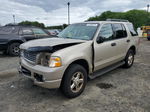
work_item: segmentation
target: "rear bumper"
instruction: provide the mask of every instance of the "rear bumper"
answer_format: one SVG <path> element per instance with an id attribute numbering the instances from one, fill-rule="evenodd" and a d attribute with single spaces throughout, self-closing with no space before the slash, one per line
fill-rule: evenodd
<path id="1" fill-rule="evenodd" d="M 64 67 L 52 68 L 42 66 L 38 65 L 32 66 L 34 65 L 32 65 L 27 62 L 22 58 L 21 61 L 19 69 L 19 73 L 24 75 L 24 76 L 33 80 L 35 85 L 36 85 L 46 88 L 59 88 L 61 83 L 62 78 L 65 70 L 64 71 Z M 37 79 L 37 75 L 40 76 L 41 76 L 39 80 L 39 76 Z"/>

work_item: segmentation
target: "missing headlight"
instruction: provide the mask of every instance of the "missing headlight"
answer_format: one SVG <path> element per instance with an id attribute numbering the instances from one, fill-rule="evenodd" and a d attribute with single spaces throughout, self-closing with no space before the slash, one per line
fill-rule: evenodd
<path id="1" fill-rule="evenodd" d="M 42 65 L 43 66 L 49 66 L 49 62 L 51 54 L 49 53 L 43 53 L 39 54 L 38 60 L 38 64 Z"/>

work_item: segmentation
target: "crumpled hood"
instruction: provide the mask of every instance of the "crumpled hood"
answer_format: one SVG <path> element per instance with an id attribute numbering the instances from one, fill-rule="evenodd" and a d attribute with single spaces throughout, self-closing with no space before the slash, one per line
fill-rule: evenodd
<path id="1" fill-rule="evenodd" d="M 47 46 L 54 47 L 52 46 L 62 45 L 73 44 L 85 42 L 86 40 L 71 39 L 57 38 L 48 38 L 46 39 L 40 39 L 29 41 L 20 45 L 20 49 L 27 49 L 33 47 L 37 47 L 41 46 L 42 47 Z"/>

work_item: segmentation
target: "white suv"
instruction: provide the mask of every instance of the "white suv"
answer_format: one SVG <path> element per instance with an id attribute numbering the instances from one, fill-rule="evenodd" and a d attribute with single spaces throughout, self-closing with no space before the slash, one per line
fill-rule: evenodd
<path id="1" fill-rule="evenodd" d="M 85 87 L 87 82 L 87 78 L 92 79 L 101 75 L 122 65 L 127 68 L 131 67 L 133 63 L 139 41 L 137 34 L 134 29 L 132 23 L 124 20 L 109 20 L 105 21 L 97 21 L 78 23 L 70 25 L 60 33 L 57 37 L 46 39 L 42 39 L 30 41 L 25 43 L 20 46 L 21 52 L 20 63 L 20 67 L 19 71 L 25 76 L 34 80 L 34 84 L 47 88 L 58 88 L 60 87 L 62 91 L 67 97 L 72 98 L 77 96 L 81 94 Z"/>

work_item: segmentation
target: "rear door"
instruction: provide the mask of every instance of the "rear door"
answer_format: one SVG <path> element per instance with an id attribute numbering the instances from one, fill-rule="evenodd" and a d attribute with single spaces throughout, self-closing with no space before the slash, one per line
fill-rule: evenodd
<path id="1" fill-rule="evenodd" d="M 130 45 L 130 41 L 131 41 L 129 37 L 131 37 L 127 35 L 127 32 L 125 27 L 124 24 L 120 23 L 115 23 L 111 25 L 113 25 L 114 37 L 114 38 L 116 45 L 116 49 L 118 53 L 118 55 L 116 55 L 116 59 L 119 60 L 121 60 L 125 58 L 127 51 L 128 45 Z"/>

